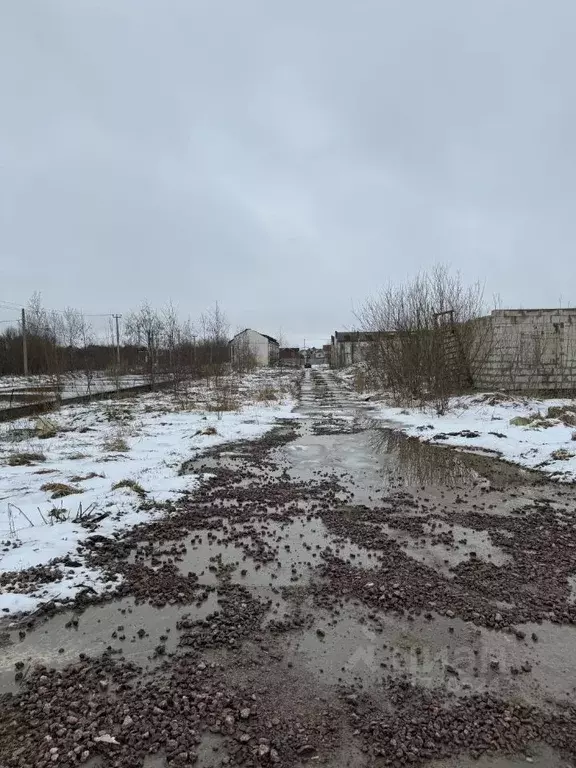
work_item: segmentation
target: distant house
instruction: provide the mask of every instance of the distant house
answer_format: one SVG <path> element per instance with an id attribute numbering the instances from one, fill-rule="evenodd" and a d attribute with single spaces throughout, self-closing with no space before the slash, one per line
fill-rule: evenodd
<path id="1" fill-rule="evenodd" d="M 239 333 L 229 342 L 230 352 L 230 360 L 233 365 L 246 365 L 248 359 L 252 360 L 257 366 L 268 366 L 277 364 L 279 359 L 279 342 L 272 337 L 258 332 L 251 329 L 246 329 Z"/>
<path id="2" fill-rule="evenodd" d="M 302 355 L 299 348 L 280 348 L 279 353 L 279 362 L 282 367 L 300 367 L 303 363 Z"/>
<path id="3" fill-rule="evenodd" d="M 324 365 L 327 361 L 326 354 L 323 348 L 310 348 L 307 352 L 307 359 L 310 364 L 315 365 Z"/>

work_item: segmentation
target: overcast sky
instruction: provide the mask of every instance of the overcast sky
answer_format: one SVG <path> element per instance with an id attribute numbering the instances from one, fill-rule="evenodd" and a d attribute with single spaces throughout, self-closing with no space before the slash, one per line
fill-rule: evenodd
<path id="1" fill-rule="evenodd" d="M 499 293 L 504 306 L 552 306 L 576 304 L 576 4 L 575 0 L 111 0 L 0 0 L 0 299 L 24 303 L 33 290 L 41 290 L 47 307 L 78 306 L 88 312 L 125 311 L 145 298 L 158 305 L 172 298 L 182 314 L 195 316 L 217 299 L 230 318 L 232 329 L 249 326 L 295 343 L 323 341 L 334 330 L 354 326 L 353 307 L 388 280 L 399 280 L 437 262 L 450 263 L 468 279 L 485 279 L 487 294 Z"/>

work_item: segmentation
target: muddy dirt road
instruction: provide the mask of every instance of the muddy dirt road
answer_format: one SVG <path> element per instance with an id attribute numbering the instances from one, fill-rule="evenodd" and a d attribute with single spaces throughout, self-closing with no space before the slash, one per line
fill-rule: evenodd
<path id="1" fill-rule="evenodd" d="M 408 766 L 505 768 L 529 763 L 542 766 L 576 766 L 576 607 L 571 586 L 576 583 L 576 492 L 493 462 L 400 438 L 372 419 L 370 406 L 337 384 L 328 371 L 305 371 L 298 414 L 258 441 L 223 446 L 181 468 L 183 472 L 210 472 L 210 478 L 165 517 L 113 538 L 91 537 L 84 548 L 92 564 L 124 577 L 115 595 L 0 628 L 0 766 L 202 766 Z"/>

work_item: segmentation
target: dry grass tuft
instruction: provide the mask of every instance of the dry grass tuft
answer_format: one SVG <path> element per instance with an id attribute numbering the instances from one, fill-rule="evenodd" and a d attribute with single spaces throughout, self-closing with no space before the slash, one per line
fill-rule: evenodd
<path id="1" fill-rule="evenodd" d="M 82 493 L 82 489 L 62 483 L 47 483 L 41 486 L 40 490 L 51 493 L 51 498 L 54 499 L 62 498 L 70 495 Z"/>
<path id="2" fill-rule="evenodd" d="M 565 426 L 576 426 L 576 411 L 574 407 L 564 406 L 550 406 L 547 411 L 547 417 L 560 420 Z"/>
<path id="3" fill-rule="evenodd" d="M 92 479 L 97 477 L 103 479 L 104 475 L 94 472 L 91 472 L 85 475 L 77 475 L 70 478 L 70 483 L 76 483 L 81 482 Z"/>
<path id="4" fill-rule="evenodd" d="M 233 397 L 221 396 L 207 406 L 205 411 L 212 412 L 229 412 L 238 411 L 240 408 L 240 403 Z"/>
<path id="5" fill-rule="evenodd" d="M 123 436 L 119 435 L 114 435 L 116 436 L 111 437 L 104 441 L 103 445 L 104 451 L 115 452 L 129 452 L 129 446 L 127 442 Z"/>
<path id="6" fill-rule="evenodd" d="M 128 488 L 134 492 L 142 498 L 146 496 L 146 492 L 142 486 L 136 481 L 131 479 L 124 479 L 112 485 L 112 490 L 115 490 L 123 488 Z"/>
<path id="7" fill-rule="evenodd" d="M 568 460 L 573 458 L 575 454 L 565 449 L 561 448 L 552 452 L 550 456 L 552 460 L 558 461 L 563 460 L 561 461 Z"/>
<path id="8" fill-rule="evenodd" d="M 46 456 L 42 453 L 36 452 L 22 452 L 18 453 L 15 453 L 8 456 L 7 463 L 11 466 L 24 466 L 39 462 L 43 462 L 46 460 Z"/>
<path id="9" fill-rule="evenodd" d="M 213 426 L 209 426 L 202 429 L 200 429 L 195 432 L 194 436 L 203 435 L 207 436 L 214 435 L 218 434 L 217 429 Z"/>

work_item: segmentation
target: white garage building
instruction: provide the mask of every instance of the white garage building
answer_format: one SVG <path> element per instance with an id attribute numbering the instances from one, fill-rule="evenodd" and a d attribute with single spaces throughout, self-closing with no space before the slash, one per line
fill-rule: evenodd
<path id="1" fill-rule="evenodd" d="M 250 329 L 246 329 L 235 335 L 229 343 L 231 352 L 230 357 L 232 364 L 242 363 L 248 355 L 252 356 L 257 366 L 269 366 L 277 363 L 279 358 L 279 342 L 274 338 Z"/>

